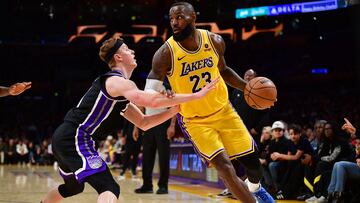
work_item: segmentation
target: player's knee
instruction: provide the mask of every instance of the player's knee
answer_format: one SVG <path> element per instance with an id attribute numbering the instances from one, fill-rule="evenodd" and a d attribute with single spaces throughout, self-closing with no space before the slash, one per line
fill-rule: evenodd
<path id="1" fill-rule="evenodd" d="M 83 192 L 84 188 L 84 184 L 74 183 L 67 183 L 60 185 L 58 188 L 60 195 L 65 198 L 73 196 L 82 192 Z"/>
<path id="2" fill-rule="evenodd" d="M 115 182 L 112 184 L 111 185 L 109 189 L 109 191 L 113 193 L 116 197 L 118 199 L 120 195 L 120 186 Z"/>
<path id="3" fill-rule="evenodd" d="M 71 189 L 75 192 L 73 193 L 77 194 L 82 193 L 84 190 L 85 185 L 83 184 L 81 184 Z"/>
<path id="4" fill-rule="evenodd" d="M 95 188 L 99 195 L 100 194 L 104 192 L 108 191 L 112 193 L 118 198 L 119 198 L 120 192 L 120 188 L 118 184 L 114 181 L 110 182 L 112 183 L 103 184 L 99 185 Z"/>
<path id="5" fill-rule="evenodd" d="M 86 178 L 86 182 L 87 182 L 96 190 L 98 194 L 108 191 L 112 193 L 118 198 L 120 194 L 120 188 L 113 178 L 109 170 L 109 169 L 106 170 L 102 172 L 98 173 L 97 173 Z"/>

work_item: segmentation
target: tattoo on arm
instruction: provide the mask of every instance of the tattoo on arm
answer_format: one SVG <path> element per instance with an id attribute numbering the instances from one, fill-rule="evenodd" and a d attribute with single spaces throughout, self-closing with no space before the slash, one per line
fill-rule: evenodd
<path id="1" fill-rule="evenodd" d="M 149 74 L 148 77 L 148 79 L 154 79 L 163 81 L 167 73 L 171 68 L 171 54 L 169 48 L 166 44 L 163 44 L 156 52 L 153 57 L 152 64 L 152 69 Z"/>

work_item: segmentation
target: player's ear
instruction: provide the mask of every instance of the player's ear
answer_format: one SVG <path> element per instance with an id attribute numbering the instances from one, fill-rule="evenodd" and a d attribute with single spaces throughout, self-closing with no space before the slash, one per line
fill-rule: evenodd
<path id="1" fill-rule="evenodd" d="M 196 13 L 193 11 L 192 10 L 191 16 L 194 22 L 196 22 Z"/>
<path id="2" fill-rule="evenodd" d="M 119 53 L 115 53 L 117 54 L 114 54 L 114 57 L 115 61 L 122 61 L 122 57 Z"/>

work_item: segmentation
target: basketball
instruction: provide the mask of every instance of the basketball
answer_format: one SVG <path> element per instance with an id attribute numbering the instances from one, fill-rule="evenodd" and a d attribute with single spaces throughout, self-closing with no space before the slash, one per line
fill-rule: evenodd
<path id="1" fill-rule="evenodd" d="M 266 109 L 269 108 L 274 105 L 274 104 L 277 100 L 277 90 L 275 84 L 269 79 L 265 77 L 256 77 L 249 81 L 246 86 L 244 90 L 244 96 L 245 100 L 249 106 L 255 109 L 260 110 Z"/>

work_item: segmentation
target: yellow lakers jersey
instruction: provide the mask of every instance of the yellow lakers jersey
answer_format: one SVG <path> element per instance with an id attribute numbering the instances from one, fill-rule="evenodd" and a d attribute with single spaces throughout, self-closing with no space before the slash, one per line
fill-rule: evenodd
<path id="1" fill-rule="evenodd" d="M 172 67 L 167 76 L 172 89 L 177 93 L 194 93 L 199 91 L 208 83 L 220 75 L 217 65 L 218 65 L 219 57 L 211 40 L 208 31 L 199 29 L 196 29 L 201 32 L 200 44 L 197 50 L 193 51 L 187 50 L 183 47 L 171 37 L 165 42 L 171 51 L 172 63 Z M 218 111 L 228 103 L 228 91 L 224 80 L 221 78 L 215 89 L 210 92 L 204 97 L 202 99 L 189 102 L 180 105 L 180 114 L 186 118 L 208 116 Z"/>

